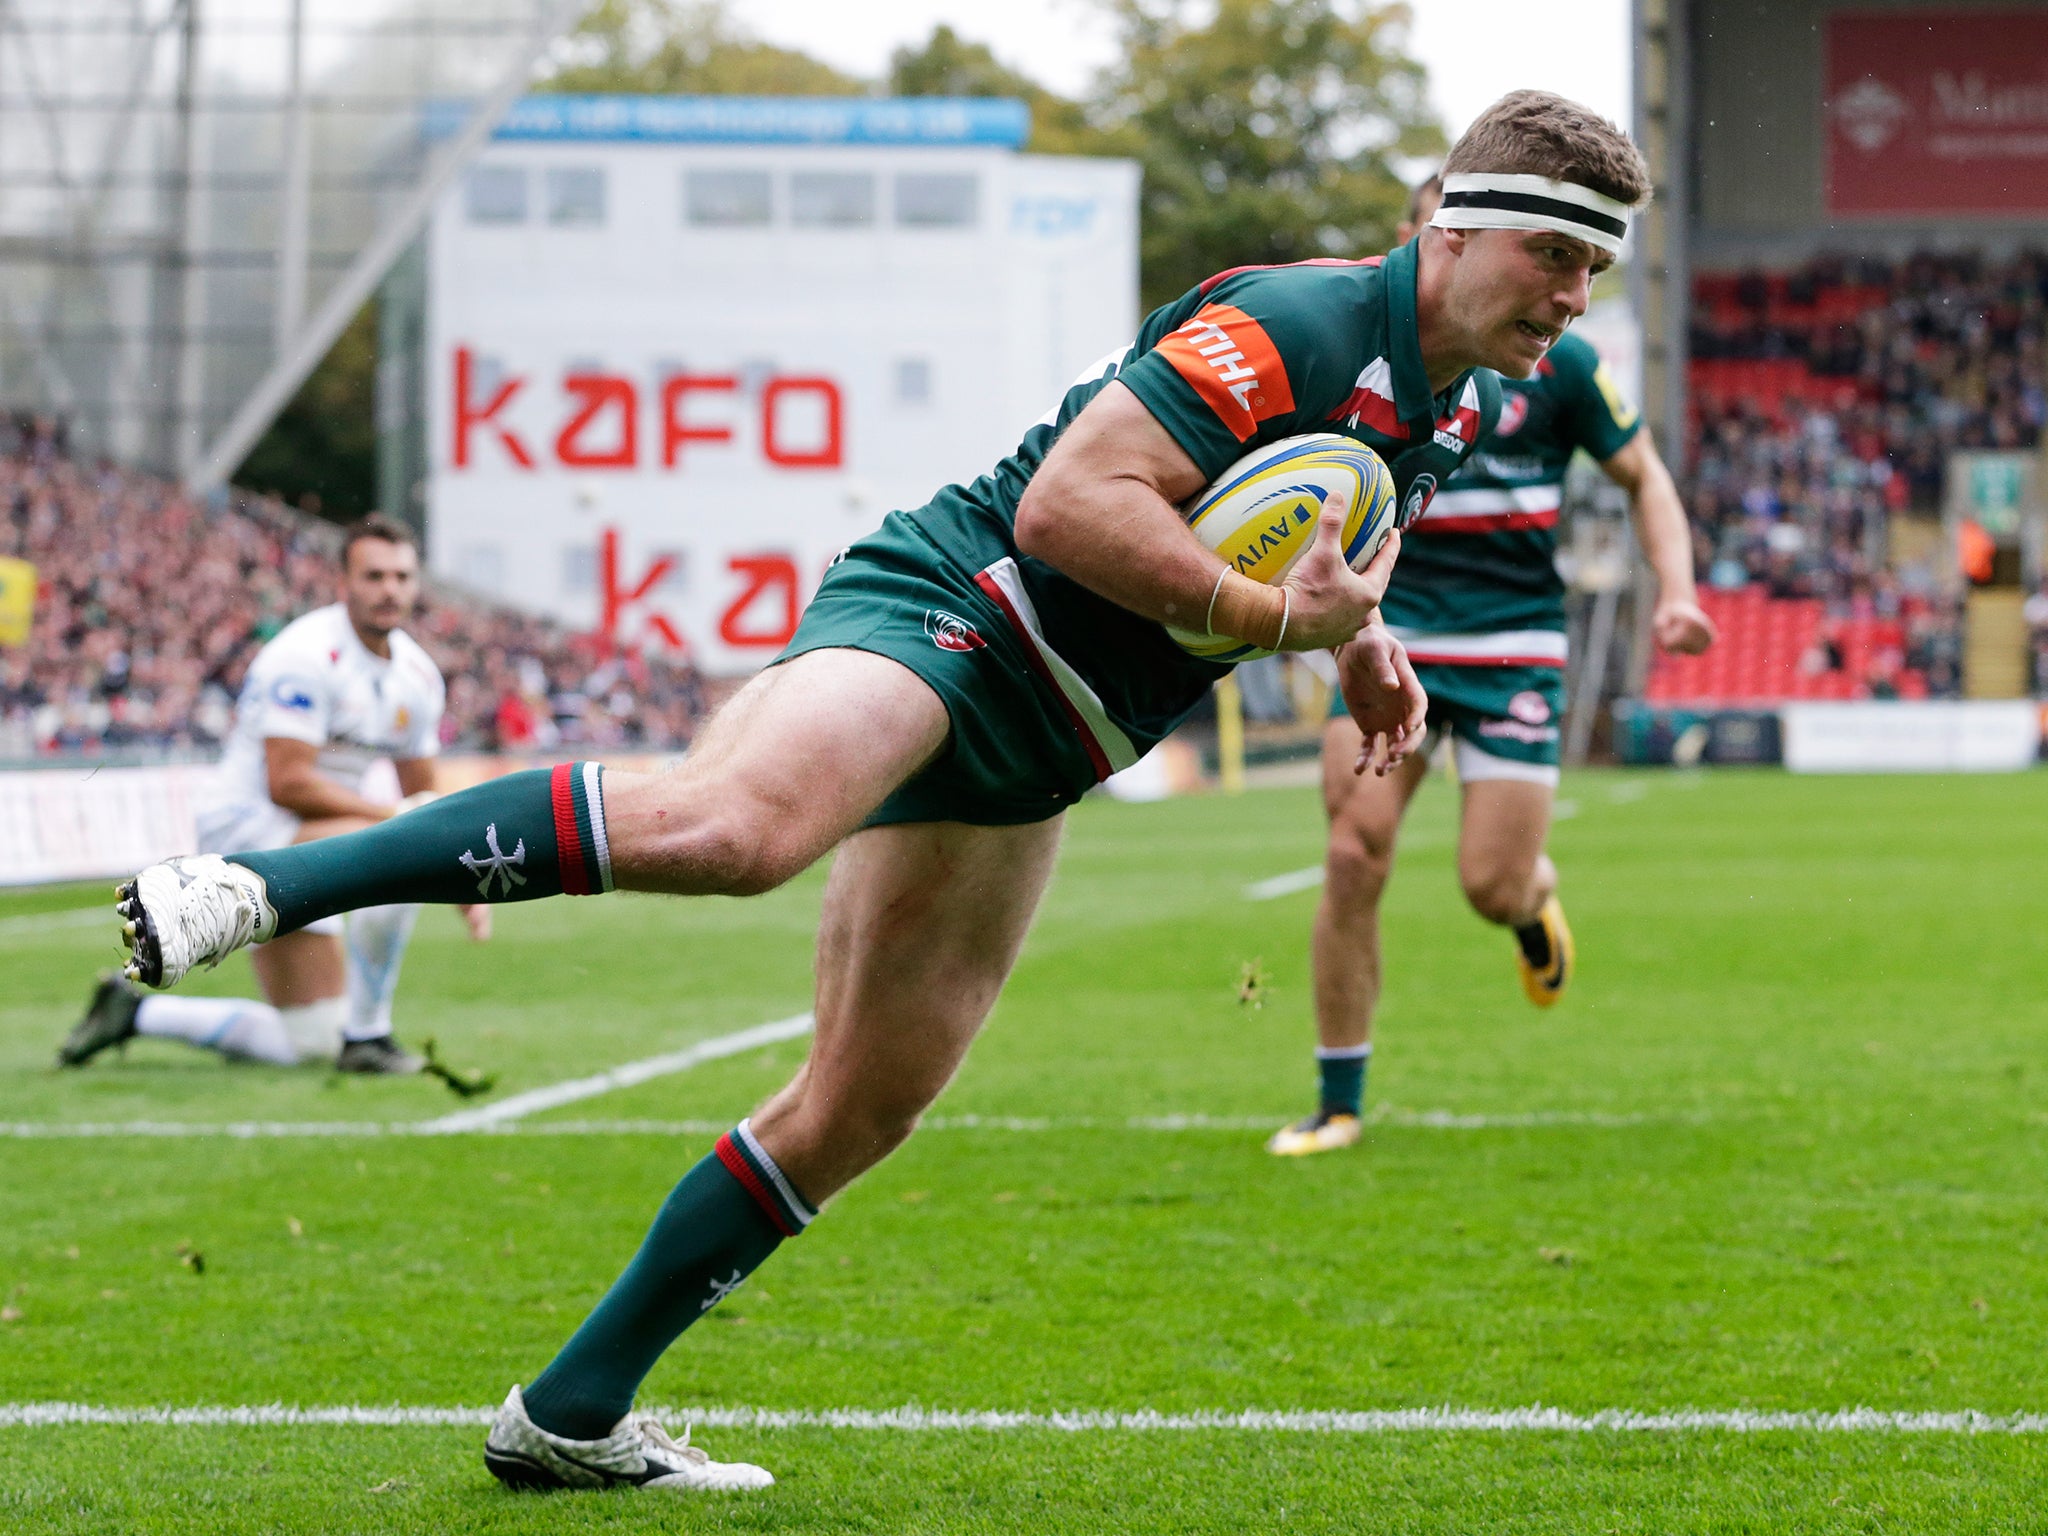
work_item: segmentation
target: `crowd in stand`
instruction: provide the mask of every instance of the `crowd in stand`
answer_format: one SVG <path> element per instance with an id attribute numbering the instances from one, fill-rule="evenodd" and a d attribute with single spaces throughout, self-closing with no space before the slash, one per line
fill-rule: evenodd
<path id="1" fill-rule="evenodd" d="M 2032 449 L 2048 421 L 2048 254 L 2026 252 L 2000 261 L 1973 254 L 1921 255 L 1895 262 L 1874 258 L 1824 258 L 1790 273 L 1701 280 L 1690 331 L 1697 424 L 1688 490 L 1699 568 L 1717 586 L 1764 582 L 1776 596 L 1821 598 L 1833 623 L 1873 619 L 1898 623 L 1901 645 L 1881 661 L 1923 673 L 1930 693 L 1951 694 L 1959 689 L 1961 592 L 1949 569 L 1890 546 L 1895 514 L 1938 515 L 1948 457 L 1957 448 Z M 1813 665 L 1828 666 L 1824 635 Z"/>
<path id="2" fill-rule="evenodd" d="M 2032 682 L 2034 693 L 2048 699 L 2048 577 L 2044 577 L 2035 591 L 2027 598 L 2022 611 L 2028 630 Z"/>
<path id="3" fill-rule="evenodd" d="M 1937 697 L 1959 691 L 1961 594 L 1951 574 L 1890 544 L 1898 514 L 1938 514 L 1948 454 L 1962 448 L 2034 449 L 2048 423 L 2048 254 L 2026 252 L 2001 260 L 1970 254 L 1820 259 L 1790 273 L 1701 279 L 1691 331 L 1696 429 L 1686 490 L 1700 572 L 1715 586 L 1763 584 L 1776 596 L 1821 599 L 1829 615 L 1806 666 L 1839 669 L 1844 628 L 1898 636 L 1873 650 L 1859 685 L 1882 697 L 1903 668 Z M 0 426 L 0 552 L 34 562 L 41 586 L 29 645 L 0 649 L 0 760 L 127 750 L 207 752 L 227 731 L 242 674 L 255 650 L 294 616 L 334 599 L 336 530 L 272 500 L 238 493 L 197 501 L 161 479 L 69 457 L 60 423 L 19 417 Z M 445 744 L 462 750 L 545 751 L 561 746 L 660 751 L 684 747 L 705 707 L 703 683 L 686 662 L 612 653 L 543 621 L 437 591 L 411 629 L 449 679 Z M 2026 604 L 2035 687 L 2048 694 L 2048 582 Z"/>
<path id="4" fill-rule="evenodd" d="M 40 587 L 29 644 L 0 648 L 0 761 L 55 753 L 93 755 L 129 751 L 205 753 L 223 740 L 245 668 L 259 646 L 295 616 L 336 599 L 338 529 L 268 499 L 241 494 L 195 500 L 162 479 L 66 457 L 60 429 L 47 422 L 17 420 L 0 431 L 0 553 L 34 563 Z M 453 750 L 545 751 L 567 746 L 662 752 L 684 747 L 706 706 L 702 681 L 685 662 L 612 654 L 549 623 L 433 589 L 409 632 L 433 654 L 449 684 L 443 743 Z"/>

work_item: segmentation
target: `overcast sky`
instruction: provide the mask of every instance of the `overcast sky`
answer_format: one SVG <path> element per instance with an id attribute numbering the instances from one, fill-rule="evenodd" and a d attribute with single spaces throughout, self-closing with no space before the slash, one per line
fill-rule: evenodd
<path id="1" fill-rule="evenodd" d="M 1410 46 L 1428 69 L 1432 97 L 1453 137 L 1492 100 L 1511 89 L 1532 85 L 1566 94 L 1629 127 L 1628 6 L 1625 0 L 1570 0 L 1569 4 L 1528 0 L 1417 0 Z M 872 77 L 881 74 L 894 47 L 923 40 L 942 21 L 967 38 L 987 43 L 999 58 L 1062 94 L 1077 94 L 1113 53 L 1110 32 L 1089 0 L 730 0 L 729 10 L 748 30 L 769 40 L 801 49 L 850 72 Z"/>

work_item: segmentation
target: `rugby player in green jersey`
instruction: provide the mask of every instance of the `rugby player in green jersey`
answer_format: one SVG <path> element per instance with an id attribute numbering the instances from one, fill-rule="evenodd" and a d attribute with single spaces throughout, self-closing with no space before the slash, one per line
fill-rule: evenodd
<path id="1" fill-rule="evenodd" d="M 1413 525 L 1381 614 L 1405 647 L 1430 697 L 1431 747 L 1452 752 L 1462 797 L 1458 869 L 1465 896 L 1479 916 L 1512 930 L 1524 992 L 1539 1008 L 1554 1005 L 1570 981 L 1574 943 L 1556 892 L 1557 871 L 1544 850 L 1558 770 L 1566 650 L 1564 587 L 1555 567 L 1556 531 L 1566 471 L 1575 452 L 1583 449 L 1630 495 L 1634 524 L 1659 588 L 1651 629 L 1659 646 L 1692 655 L 1711 644 L 1714 629 L 1696 602 L 1688 525 L 1670 474 L 1592 347 L 1569 332 L 1554 340 L 1529 377 L 1504 380 L 1502 413 L 1490 436 Z M 1360 777 L 1351 771 L 1361 739 L 1348 720 L 1332 718 L 1323 741 L 1323 791 L 1330 824 L 1324 886 L 1313 933 L 1319 1101 L 1316 1113 L 1275 1133 L 1267 1146 L 1278 1155 L 1307 1155 L 1357 1142 L 1382 969 L 1377 915 L 1403 814 L 1427 769 L 1429 754 L 1413 753 L 1392 775 Z M 1438 216 L 1444 178 L 1432 178 L 1414 193 L 1403 240 Z M 1445 169 L 1455 186 L 1469 161 L 1462 148 Z"/>
<path id="2" fill-rule="evenodd" d="M 1360 732 L 1360 769 L 1396 769 L 1422 731 L 1427 703 L 1401 648 L 1376 617 L 1400 540 L 1358 574 L 1345 565 L 1336 507 L 1282 588 L 1248 581 L 1193 537 L 1177 509 L 1247 451 L 1302 431 L 1342 431 L 1383 454 L 1410 516 L 1465 459 L 1498 414 L 1498 369 L 1524 375 L 1583 306 L 1644 189 L 1638 154 L 1616 128 L 1559 98 L 1524 96 L 1487 115 L 1475 202 L 1500 212 L 1499 228 L 1439 228 L 1385 257 L 1223 273 L 1147 317 L 1135 342 L 1094 367 L 989 475 L 887 519 L 827 572 L 790 648 L 708 722 L 686 760 L 666 775 L 607 773 L 594 762 L 520 773 L 438 800 L 372 830 L 264 854 L 183 857 L 150 867 L 124 889 L 121 907 L 133 978 L 154 987 L 338 910 L 392 901 L 491 902 L 628 889 L 690 895 L 771 890 L 835 848 L 816 953 L 815 1040 L 799 1074 L 683 1176 L 615 1284 L 543 1372 L 509 1393 L 485 1444 L 487 1467 L 504 1481 L 537 1487 L 752 1488 L 773 1481 L 760 1467 L 718 1463 L 629 1411 L 640 1381 L 677 1337 L 808 1224 L 824 1203 L 904 1141 L 958 1066 L 1011 968 L 1054 860 L 1063 808 L 1174 728 L 1227 668 L 1188 656 L 1165 635 L 1168 622 L 1279 650 L 1335 649 L 1341 687 Z M 1512 222 L 1532 208 L 1597 238 L 1560 239 Z"/>

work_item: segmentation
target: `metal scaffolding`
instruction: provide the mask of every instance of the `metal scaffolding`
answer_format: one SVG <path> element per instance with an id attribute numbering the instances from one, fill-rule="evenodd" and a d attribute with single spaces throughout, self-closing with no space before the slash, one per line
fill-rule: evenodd
<path id="1" fill-rule="evenodd" d="M 0 408 L 61 417 L 74 450 L 174 475 L 198 490 L 219 484 L 234 470 L 416 233 L 435 195 L 525 88 L 548 45 L 573 22 L 588 0 L 0 0 Z"/>

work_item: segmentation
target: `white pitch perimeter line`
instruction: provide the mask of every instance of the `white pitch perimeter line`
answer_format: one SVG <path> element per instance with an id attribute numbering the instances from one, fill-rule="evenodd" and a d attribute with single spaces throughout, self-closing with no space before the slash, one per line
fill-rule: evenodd
<path id="1" fill-rule="evenodd" d="M 322 1139 L 475 1135 L 569 1136 L 647 1135 L 670 1136 L 717 1135 L 731 1128 L 731 1120 L 688 1119 L 676 1120 L 622 1119 L 527 1122 L 511 1119 L 450 1127 L 445 1120 L 404 1122 L 320 1122 L 258 1121 L 217 1123 L 149 1121 L 103 1122 L 0 1122 L 0 1140 L 141 1139 Z M 929 1132 L 1041 1133 L 1104 1129 L 1161 1133 L 1269 1131 L 1282 1116 L 1276 1115 L 1221 1116 L 1197 1114 L 1126 1117 L 1019 1117 L 970 1114 L 930 1117 L 920 1127 Z M 1595 1112 L 1534 1112 L 1491 1115 L 1375 1108 L 1366 1115 L 1367 1124 L 1396 1129 L 1467 1131 L 1561 1127 L 1622 1128 L 1647 1124 L 1704 1123 L 1703 1115 L 1608 1114 Z"/>
<path id="2" fill-rule="evenodd" d="M 413 1126 L 414 1134 L 455 1134 L 483 1131 L 505 1126 L 534 1114 L 691 1069 L 701 1063 L 737 1055 L 758 1047 L 806 1035 L 814 1028 L 814 1016 L 808 1012 L 703 1041 L 682 1049 L 616 1067 L 602 1073 L 531 1090 L 476 1109 L 456 1112 Z"/>
<path id="3" fill-rule="evenodd" d="M 1536 1405 L 1504 1409 L 1423 1408 L 1372 1410 L 1213 1410 L 1177 1413 L 1081 1410 L 1064 1412 L 952 1411 L 925 1408 L 785 1410 L 739 1407 L 688 1407 L 653 1410 L 663 1418 L 715 1429 L 789 1430 L 794 1429 L 995 1433 L 1025 1431 L 1137 1433 L 1231 1432 L 1261 1434 L 1370 1435 L 1404 1433 L 1719 1433 L 2023 1435 L 2048 1434 L 2048 1413 L 1990 1414 L 1973 1411 L 1889 1411 L 1864 1408 L 1795 1411 L 1606 1409 L 1584 1414 Z M 225 1406 L 122 1408 L 51 1402 L 0 1404 L 0 1428 L 58 1427 L 76 1425 L 235 1427 L 480 1427 L 493 1421 L 494 1408 Z"/>

